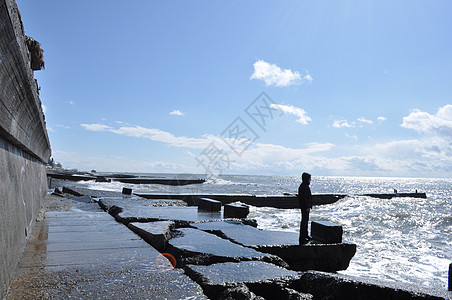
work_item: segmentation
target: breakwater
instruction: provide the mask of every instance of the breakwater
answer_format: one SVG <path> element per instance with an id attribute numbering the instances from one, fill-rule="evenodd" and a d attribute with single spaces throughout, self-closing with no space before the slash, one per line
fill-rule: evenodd
<path id="1" fill-rule="evenodd" d="M 340 247 L 345 244 L 344 249 L 337 248 L 332 252 L 346 254 L 346 243 L 327 244 L 317 243 L 302 246 L 296 245 L 298 234 L 294 233 L 259 230 L 252 226 L 253 222 L 245 219 L 224 219 L 223 212 L 212 205 L 212 211 L 191 207 L 181 200 L 157 199 L 144 199 L 135 195 L 125 195 L 118 192 L 93 190 L 71 186 L 64 188 L 65 193 L 61 193 L 63 188 L 59 188 L 56 194 L 70 198 L 76 202 L 87 203 L 97 203 L 109 214 L 126 227 L 137 234 L 162 255 L 155 262 L 164 273 L 172 272 L 183 273 L 194 283 L 200 286 L 207 297 L 211 299 L 224 299 L 228 297 L 235 299 L 416 299 L 448 299 L 448 292 L 427 292 L 423 288 L 370 280 L 314 270 L 323 270 L 325 261 L 316 264 L 313 256 L 309 257 L 310 249 L 318 257 L 318 252 L 327 251 L 327 247 Z M 72 289 L 69 293 L 82 292 L 90 293 L 96 292 L 79 284 L 76 289 Z M 121 245 L 123 236 L 110 232 L 109 237 Z M 115 292 L 122 281 L 116 281 L 108 287 Z M 295 260 L 304 262 L 296 265 L 287 258 L 302 255 Z M 331 260 L 326 264 L 331 265 L 339 260 L 329 253 Z M 130 295 L 141 290 L 130 289 Z M 315 263 L 306 268 L 309 262 Z M 284 258 L 284 253 L 290 254 Z M 99 285 L 103 286 L 102 280 Z"/>
<path id="2" fill-rule="evenodd" d="M 228 195 L 222 194 L 165 194 L 143 193 L 134 193 L 138 196 L 149 199 L 178 199 L 183 201 L 190 205 L 197 205 L 201 198 L 211 198 L 220 201 L 224 204 L 239 202 L 258 207 L 270 207 L 286 209 L 290 209 L 299 208 L 299 204 L 297 196 L 292 194 L 284 195 L 248 195 L 232 194 Z M 344 194 L 313 194 L 312 199 L 313 205 L 320 205 L 331 204 L 347 196 Z M 383 199 L 389 199 L 396 197 L 426 198 L 426 193 L 398 193 L 396 194 L 366 194 L 362 196 L 366 196 Z"/>
<path id="3" fill-rule="evenodd" d="M 45 165 L 49 159 L 51 151 L 43 113 L 39 96 L 37 83 L 32 72 L 41 66 L 40 61 L 39 48 L 33 39 L 25 36 L 17 5 L 14 0 L 0 0 L 0 174 L 1 178 L 0 187 L 0 299 L 5 296 L 21 254 L 31 233 L 37 215 L 41 207 L 41 201 L 47 191 L 47 182 Z M 35 48 L 31 53 L 28 47 L 31 40 Z"/>

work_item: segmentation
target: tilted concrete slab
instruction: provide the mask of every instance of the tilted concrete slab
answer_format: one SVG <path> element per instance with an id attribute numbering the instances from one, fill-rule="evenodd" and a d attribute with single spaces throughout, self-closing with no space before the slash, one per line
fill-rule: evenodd
<path id="1" fill-rule="evenodd" d="M 175 225 L 173 221 L 155 221 L 157 222 L 138 223 L 140 222 L 129 223 L 127 226 L 144 240 L 159 251 L 161 252 L 164 251 L 169 239 L 171 238 L 171 231 Z"/>
<path id="2" fill-rule="evenodd" d="M 356 245 L 349 243 L 325 244 L 314 241 L 305 245 L 299 245 L 298 238 L 298 233 L 290 232 L 261 230 L 237 221 L 221 221 L 219 222 L 211 222 L 191 225 L 201 230 L 215 232 L 220 232 L 225 237 L 241 245 L 253 248 L 262 252 L 276 255 L 288 263 L 291 269 L 299 271 L 311 270 L 326 271 L 335 271 L 347 269 L 350 261 L 356 252 Z"/>
<path id="3" fill-rule="evenodd" d="M 178 266 L 182 266 L 186 264 L 200 264 L 204 265 L 213 263 L 231 261 L 260 260 L 272 262 L 284 266 L 288 266 L 281 259 L 275 256 L 262 253 L 252 249 L 240 246 L 229 241 L 203 231 L 191 228 L 182 228 L 174 231 L 174 237 L 168 243 L 168 252 L 174 255 L 178 261 Z"/>
<path id="4" fill-rule="evenodd" d="M 219 299 L 217 295 L 224 294 L 228 289 L 230 290 L 236 287 L 240 287 L 243 291 L 243 285 L 253 293 L 266 299 L 289 299 L 288 294 L 292 295 L 291 299 L 312 299 L 311 295 L 301 294 L 295 291 L 290 291 L 284 287 L 299 278 L 299 273 L 285 269 L 266 262 L 258 261 L 250 261 L 235 263 L 231 262 L 215 264 L 208 266 L 187 265 L 186 272 L 201 285 L 208 296 L 214 299 Z M 247 291 L 240 293 L 243 295 Z"/>
<path id="5" fill-rule="evenodd" d="M 208 231 L 220 231 L 229 238 L 242 245 L 250 247 L 289 245 L 299 245 L 299 234 L 294 232 L 262 230 L 251 226 L 245 225 L 238 221 L 228 221 L 210 222 L 198 224 L 193 224 L 193 226 L 201 230 Z"/>
<path id="6" fill-rule="evenodd" d="M 19 265 L 17 274 L 13 281 L 7 299 L 40 298 L 44 299 L 53 298 L 138 299 L 206 299 L 199 285 L 191 280 L 180 270 L 176 269 L 162 268 L 161 261 L 162 255 L 122 224 L 117 223 L 114 219 L 105 212 L 99 213 L 80 211 L 68 212 L 47 212 L 47 217 L 36 226 Z M 49 228 L 60 228 L 57 231 Z M 77 226 L 77 230 L 70 229 Z"/>

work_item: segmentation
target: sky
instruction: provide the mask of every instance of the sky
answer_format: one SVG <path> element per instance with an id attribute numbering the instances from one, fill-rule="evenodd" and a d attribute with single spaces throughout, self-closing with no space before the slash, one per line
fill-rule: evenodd
<path id="1" fill-rule="evenodd" d="M 44 50 L 45 70 L 36 71 L 52 152 L 52 158 L 67 168 L 103 172 L 149 172 L 226 174 L 298 175 L 305 171 L 315 175 L 399 177 L 452 177 L 452 39 L 452 2 L 446 0 L 424 1 L 413 0 L 261 1 L 149 1 L 105 1 L 17 0 L 26 33 L 40 42 Z"/>

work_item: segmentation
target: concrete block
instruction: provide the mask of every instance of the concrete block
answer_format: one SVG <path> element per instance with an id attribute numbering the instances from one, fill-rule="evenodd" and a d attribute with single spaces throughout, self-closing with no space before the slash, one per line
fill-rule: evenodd
<path id="1" fill-rule="evenodd" d="M 198 204 L 198 209 L 202 210 L 213 211 L 220 211 L 221 209 L 221 202 L 217 200 L 206 198 L 201 198 Z"/>
<path id="2" fill-rule="evenodd" d="M 245 205 L 235 204 L 225 204 L 224 207 L 224 217 L 227 218 L 245 218 L 248 216 L 249 212 L 249 207 Z"/>
<path id="3" fill-rule="evenodd" d="M 130 188 L 125 188 L 125 186 L 122 190 L 122 194 L 129 195 L 133 194 L 132 193 L 132 189 Z"/>
<path id="4" fill-rule="evenodd" d="M 448 291 L 452 291 L 452 262 L 449 266 L 449 270 L 448 285 Z"/>
<path id="5" fill-rule="evenodd" d="M 171 237 L 171 230 L 174 228 L 175 224 L 173 221 L 156 221 L 158 222 L 138 223 L 140 222 L 129 223 L 128 226 L 129 228 L 141 237 L 148 243 L 160 252 L 164 252 L 164 250 L 168 242 Z"/>
<path id="6" fill-rule="evenodd" d="M 342 243 L 342 237 L 343 231 L 342 226 L 326 221 L 311 221 L 311 236 L 316 240 L 326 243 Z"/>

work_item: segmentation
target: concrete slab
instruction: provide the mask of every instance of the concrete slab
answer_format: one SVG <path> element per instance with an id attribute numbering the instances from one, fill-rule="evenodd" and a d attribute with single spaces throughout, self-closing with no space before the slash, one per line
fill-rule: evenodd
<path id="1" fill-rule="evenodd" d="M 22 258 L 19 264 L 19 268 L 10 288 L 7 299 L 22 299 L 26 298 L 41 299 L 55 298 L 136 299 L 206 299 L 199 285 L 192 281 L 178 269 L 163 268 L 160 262 L 162 255 L 122 224 L 117 223 L 108 213 L 98 213 L 78 211 L 60 212 L 46 212 L 46 218 L 36 226 Z M 71 228 L 76 226 L 77 230 Z"/>
<path id="2" fill-rule="evenodd" d="M 230 221 L 209 222 L 197 224 L 193 224 L 193 226 L 201 230 L 208 231 L 221 231 L 228 238 L 239 244 L 250 247 L 281 245 L 299 245 L 299 234 L 294 232 L 275 231 L 263 230 L 258 229 L 252 226 L 245 225 L 238 221 Z"/>
<path id="3" fill-rule="evenodd" d="M 207 295 L 214 298 L 219 294 L 224 293 L 224 290 L 233 287 L 241 286 L 245 285 L 256 295 L 265 297 L 265 299 L 289 299 L 287 296 L 288 292 L 283 286 L 286 286 L 299 278 L 299 273 L 285 269 L 266 262 L 258 261 L 243 262 L 235 263 L 230 262 L 214 264 L 209 266 L 203 266 L 189 265 L 185 268 L 190 277 L 195 279 L 198 283 L 202 285 Z M 299 295 L 290 299 L 311 299 L 310 295 L 305 295 L 306 297 L 293 291 Z"/>
<path id="4" fill-rule="evenodd" d="M 210 222 L 191 225 L 201 230 L 220 233 L 225 237 L 241 245 L 252 248 L 265 253 L 276 255 L 288 263 L 292 270 L 303 271 L 307 270 L 330 271 L 344 270 L 348 268 L 350 261 L 356 252 L 356 245 L 349 243 L 324 244 L 314 241 L 304 245 L 299 245 L 298 237 L 298 233 L 290 232 L 260 230 L 237 221 L 222 221 L 218 222 Z"/>
<path id="5" fill-rule="evenodd" d="M 203 277 L 202 281 L 207 284 L 212 285 L 221 285 L 229 283 L 250 283 L 268 280 L 272 280 L 286 278 L 297 279 L 299 276 L 297 272 L 285 269 L 272 264 L 260 261 L 247 261 L 236 263 L 232 262 L 220 263 L 207 266 L 188 265 L 187 268 L 192 271 L 197 273 L 199 276 Z"/>
<path id="6" fill-rule="evenodd" d="M 182 228 L 174 231 L 175 235 L 168 243 L 168 252 L 176 256 L 179 265 L 192 264 L 201 264 L 205 265 L 220 262 L 231 261 L 254 260 L 261 260 L 270 261 L 283 266 L 288 266 L 282 260 L 275 256 L 262 253 L 252 249 L 240 246 L 229 241 L 203 231 L 191 228 Z"/>
<path id="7" fill-rule="evenodd" d="M 117 217 L 119 217 L 121 221 L 127 222 L 142 221 L 169 220 L 189 223 L 196 222 L 200 222 L 208 220 L 220 220 L 223 216 L 222 212 L 215 212 L 198 210 L 198 207 L 184 207 L 178 206 L 156 207 L 143 207 L 132 206 L 128 207 L 124 207 L 122 212 L 118 213 Z"/>
<path id="8" fill-rule="evenodd" d="M 342 237 L 343 231 L 342 226 L 331 222 L 325 221 L 311 221 L 311 236 L 317 240 L 321 241 L 325 243 L 342 243 Z"/>
<path id="9" fill-rule="evenodd" d="M 168 242 L 171 237 L 171 230 L 174 229 L 175 224 L 171 221 L 156 221 L 158 222 L 138 223 L 139 222 L 130 223 L 126 226 L 137 234 L 153 247 L 157 249 L 158 251 L 163 252 Z"/>

